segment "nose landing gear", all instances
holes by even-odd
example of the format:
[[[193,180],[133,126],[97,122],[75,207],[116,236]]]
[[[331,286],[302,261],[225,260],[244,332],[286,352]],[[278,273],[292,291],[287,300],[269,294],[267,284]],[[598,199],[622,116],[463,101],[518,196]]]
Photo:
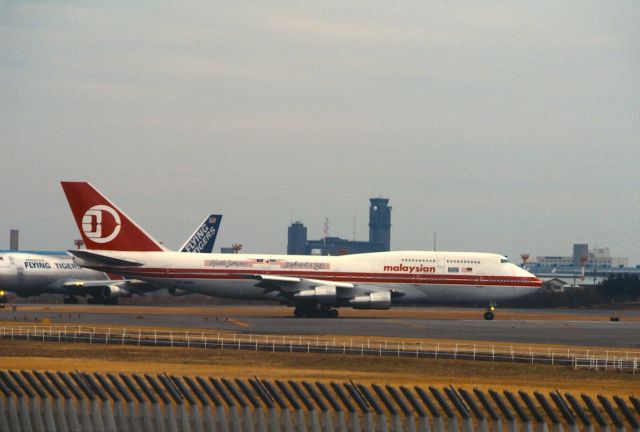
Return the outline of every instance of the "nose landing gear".
[[[490,303],[490,304],[487,311],[484,314],[484,319],[490,321],[494,319],[495,304],[494,303]]]

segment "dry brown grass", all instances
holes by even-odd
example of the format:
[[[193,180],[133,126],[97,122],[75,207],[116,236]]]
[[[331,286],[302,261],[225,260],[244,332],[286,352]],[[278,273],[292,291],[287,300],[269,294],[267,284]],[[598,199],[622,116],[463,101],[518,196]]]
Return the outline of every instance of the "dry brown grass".
[[[578,370],[566,367],[504,363],[396,358],[387,358],[295,353],[277,353],[248,351],[147,347],[19,341],[0,339],[0,369],[77,370],[107,372],[167,373],[191,375],[204,375],[246,378],[256,376],[272,379],[298,379],[328,381],[332,380],[387,383],[399,385],[444,386],[448,385],[479,388],[514,389],[550,391],[556,389],[578,393],[599,393],[607,395],[640,395],[640,376],[626,373]]]
[[[563,391],[639,396],[640,392],[640,375],[612,372],[576,370],[567,367],[502,363],[402,358],[387,358],[295,353],[277,353],[246,351],[100,345],[0,340],[0,369],[76,370],[110,372],[166,373],[236,377],[243,378],[258,376],[266,378],[346,381],[351,379],[365,383],[373,382],[412,385],[456,386],[503,389],[501,388],[549,391],[555,389]],[[241,329],[243,316],[291,316],[291,309],[277,306],[205,306],[191,307],[60,305],[17,305],[17,311],[26,313],[48,311],[66,314],[108,313],[136,315],[155,314],[201,314],[222,319],[232,319]],[[440,308],[400,308],[387,311],[341,310],[341,317],[382,317],[400,320],[413,318],[430,319],[482,319],[482,309]],[[499,311],[498,319],[575,319],[604,320],[604,316],[586,316],[540,312],[511,311]],[[459,340],[416,339],[415,341],[429,343],[466,343]],[[54,318],[52,322],[26,323],[9,321],[5,325],[56,325]],[[209,328],[188,331],[217,331]],[[478,341],[466,341],[472,344],[483,344]]]

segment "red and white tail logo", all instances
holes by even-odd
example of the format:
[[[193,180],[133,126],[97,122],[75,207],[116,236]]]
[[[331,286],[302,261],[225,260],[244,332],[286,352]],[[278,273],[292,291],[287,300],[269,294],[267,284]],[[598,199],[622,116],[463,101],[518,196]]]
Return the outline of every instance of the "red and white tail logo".
[[[135,251],[161,251],[166,249],[155,240],[126,215],[110,202],[99,192],[87,182],[61,182],[62,186],[79,230],[87,249],[100,250]]]

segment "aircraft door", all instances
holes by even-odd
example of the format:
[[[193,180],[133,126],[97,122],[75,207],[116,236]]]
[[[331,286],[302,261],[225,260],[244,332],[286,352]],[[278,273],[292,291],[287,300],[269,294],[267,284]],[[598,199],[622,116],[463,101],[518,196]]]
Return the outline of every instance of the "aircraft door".
[[[444,254],[438,253],[436,253],[436,258],[437,272],[441,274],[446,273],[446,265],[445,258]]]

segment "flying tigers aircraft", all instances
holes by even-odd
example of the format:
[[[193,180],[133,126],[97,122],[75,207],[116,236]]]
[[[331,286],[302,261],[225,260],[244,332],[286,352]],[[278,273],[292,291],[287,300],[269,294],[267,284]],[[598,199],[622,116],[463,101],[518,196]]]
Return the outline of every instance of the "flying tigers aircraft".
[[[491,305],[497,301],[520,297],[540,289],[541,281],[533,275],[508,261],[504,256],[490,253],[408,251],[381,252],[339,256],[304,256],[269,254],[185,254],[169,251],[155,240],[92,186],[85,182],[62,182],[62,186],[87,249],[70,251],[78,265],[100,271],[119,274],[161,286],[214,296],[241,299],[263,299],[275,301],[295,307],[294,315],[298,317],[323,316],[337,317],[339,307],[352,307],[358,309],[389,309],[392,305],[407,303],[484,303]],[[485,315],[485,319],[493,319],[492,307]]]
[[[21,297],[26,297],[44,294],[65,294],[64,303],[78,303],[77,296],[89,296],[87,302],[94,304],[98,303],[113,304],[121,297],[129,297],[133,294],[141,294],[161,288],[140,280],[125,279],[118,275],[112,275],[78,266],[66,252],[50,251],[8,251],[0,254],[0,302],[6,302],[6,291],[11,291]],[[210,253],[213,249],[222,216],[213,214],[208,216],[181,248],[179,252]],[[169,290],[171,295],[184,295],[188,292]]]

